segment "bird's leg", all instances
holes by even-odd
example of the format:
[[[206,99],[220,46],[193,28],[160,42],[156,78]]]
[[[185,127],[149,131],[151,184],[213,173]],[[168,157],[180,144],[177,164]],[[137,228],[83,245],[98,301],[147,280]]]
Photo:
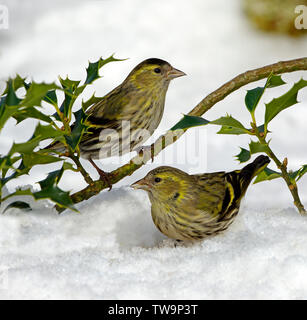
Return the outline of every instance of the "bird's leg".
[[[89,160],[89,161],[96,170],[98,173],[100,177],[103,181],[105,181],[109,188],[109,192],[112,188],[112,183],[111,185],[109,174],[105,172],[96,165],[92,158],[87,159]]]

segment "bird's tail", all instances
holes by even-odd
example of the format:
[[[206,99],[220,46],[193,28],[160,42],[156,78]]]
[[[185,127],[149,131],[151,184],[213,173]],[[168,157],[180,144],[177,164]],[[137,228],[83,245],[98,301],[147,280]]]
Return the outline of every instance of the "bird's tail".
[[[233,189],[234,197],[233,201],[240,202],[253,178],[259,173],[267,166],[270,161],[269,157],[262,155],[260,155],[251,163],[246,166],[240,170],[238,170],[228,173],[226,177],[228,182],[230,183]]]

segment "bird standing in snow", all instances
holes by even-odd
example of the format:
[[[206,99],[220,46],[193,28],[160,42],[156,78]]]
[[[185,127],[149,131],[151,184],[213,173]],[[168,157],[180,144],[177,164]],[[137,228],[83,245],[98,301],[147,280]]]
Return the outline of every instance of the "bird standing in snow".
[[[200,240],[210,236],[215,235],[227,229],[233,221],[239,210],[241,200],[245,193],[252,179],[262,170],[267,166],[270,161],[268,157],[261,155],[242,169],[227,173],[223,172],[208,173],[195,175],[190,175],[176,168],[165,166],[159,167],[151,171],[142,179],[131,185],[134,189],[142,189],[148,192],[149,198],[151,202],[151,211],[153,222],[160,231],[167,236],[176,240]]]

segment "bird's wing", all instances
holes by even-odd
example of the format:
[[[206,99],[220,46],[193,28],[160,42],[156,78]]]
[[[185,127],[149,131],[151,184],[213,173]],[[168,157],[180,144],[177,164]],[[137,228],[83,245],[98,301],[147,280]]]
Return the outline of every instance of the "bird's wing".
[[[234,198],[234,193],[233,188],[229,182],[227,181],[225,172],[217,172],[213,173],[209,173],[198,175],[194,175],[197,185],[199,192],[197,200],[196,208],[210,214],[210,215],[215,216],[219,215],[226,211],[232,203]]]
[[[129,88],[125,88],[122,84],[114,89],[106,95],[98,102],[89,108],[86,112],[93,123],[99,125],[104,125],[103,121],[104,122],[116,119],[119,117],[124,107],[127,103],[130,95]]]

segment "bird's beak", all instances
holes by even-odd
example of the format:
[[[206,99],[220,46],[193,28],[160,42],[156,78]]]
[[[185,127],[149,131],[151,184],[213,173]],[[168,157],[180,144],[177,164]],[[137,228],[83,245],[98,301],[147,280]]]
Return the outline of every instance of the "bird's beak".
[[[137,181],[130,186],[131,187],[134,189],[141,189],[147,191],[149,191],[151,189],[151,185],[149,184],[145,178],[142,179]]]
[[[183,72],[175,68],[172,68],[171,70],[167,72],[167,79],[170,80],[183,76],[187,75]]]

